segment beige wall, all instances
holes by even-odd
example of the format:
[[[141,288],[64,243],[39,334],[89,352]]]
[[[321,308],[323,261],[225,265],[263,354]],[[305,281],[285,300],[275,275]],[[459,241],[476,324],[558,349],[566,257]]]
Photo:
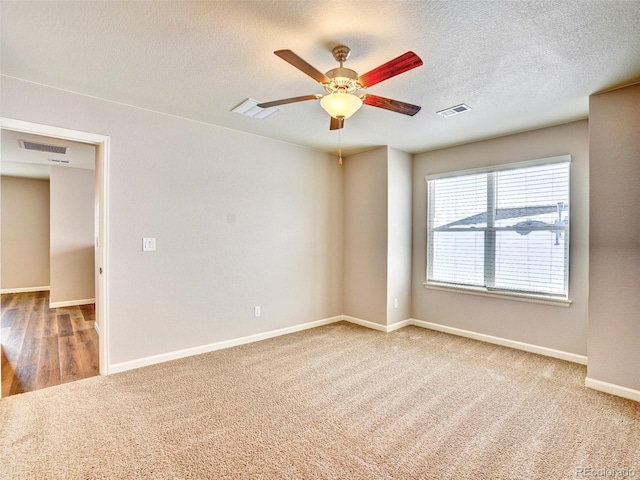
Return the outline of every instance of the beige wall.
[[[388,147],[388,240],[387,263],[387,324],[390,325],[411,318],[411,287],[412,249],[412,185],[413,167],[412,156],[404,152]],[[398,298],[398,308],[394,308],[394,298]]]
[[[414,157],[412,312],[414,318],[456,328],[586,356],[587,346],[589,283],[589,155],[588,122],[584,120],[567,124],[420,154]],[[424,288],[426,265],[426,175],[555,156],[562,154],[571,154],[570,285],[569,297],[573,302],[569,308],[520,302]]]
[[[640,391],[640,216],[638,212],[640,203],[640,84],[605,93],[590,96],[590,161],[591,165],[590,200],[591,223],[590,234],[590,269],[591,273],[589,310],[588,361],[588,378]]]
[[[353,317],[382,325],[387,325],[387,272],[388,224],[388,158],[387,147],[350,156],[344,160],[344,314]]]
[[[0,214],[1,244],[1,265],[0,280],[2,289],[36,289],[49,286],[49,187],[49,180],[44,180],[1,176],[1,210]]]
[[[50,301],[53,306],[62,303],[67,305],[91,303],[95,300],[94,209],[94,201],[95,171],[86,169],[52,166],[50,170],[50,272],[51,284]]]
[[[345,204],[344,208],[345,234],[344,261],[344,315],[386,326],[411,318],[411,262],[412,160],[411,155],[388,147],[384,147],[345,158],[344,173]],[[394,308],[394,298],[398,298],[398,308]]]
[[[2,116],[110,136],[109,195],[109,226],[108,299],[110,314],[110,364],[114,364],[292,326],[342,314],[342,208],[342,171],[334,156],[253,135],[87,97],[2,76]],[[157,252],[141,252],[142,237],[157,237]],[[255,305],[261,305],[262,317],[253,318]]]

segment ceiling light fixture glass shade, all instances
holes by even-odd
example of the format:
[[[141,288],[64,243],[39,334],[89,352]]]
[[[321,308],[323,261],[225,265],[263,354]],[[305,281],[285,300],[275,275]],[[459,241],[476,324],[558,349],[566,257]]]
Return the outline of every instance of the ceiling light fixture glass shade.
[[[357,96],[353,94],[343,93],[332,93],[321,98],[320,103],[323,109],[330,115],[335,118],[348,118],[354,114],[362,105],[362,100]]]

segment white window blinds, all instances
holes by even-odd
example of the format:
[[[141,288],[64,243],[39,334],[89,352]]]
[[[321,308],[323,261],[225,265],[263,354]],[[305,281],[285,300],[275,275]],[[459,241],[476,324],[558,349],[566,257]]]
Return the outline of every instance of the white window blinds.
[[[569,176],[570,156],[566,156],[487,169],[428,176],[427,283],[483,288],[489,291],[505,291],[568,298],[569,224]]]

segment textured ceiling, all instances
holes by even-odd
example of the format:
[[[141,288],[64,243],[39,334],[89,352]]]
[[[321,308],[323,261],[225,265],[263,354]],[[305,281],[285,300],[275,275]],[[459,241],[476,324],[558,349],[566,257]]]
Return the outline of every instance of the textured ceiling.
[[[588,116],[588,96],[595,92],[640,80],[640,1],[347,1],[300,1],[121,2],[1,1],[1,70],[3,74],[106,99],[333,152],[340,136],[346,154],[385,144],[412,153],[579,119]],[[423,106],[414,118],[365,105],[348,121],[341,133],[328,131],[329,118],[316,101],[285,105],[274,115],[263,120],[244,117],[229,111],[248,97],[262,101],[324,92],[320,85],[273,54],[274,49],[291,49],[323,73],[337,65],[329,51],[337,44],[346,44],[353,50],[346,66],[363,73],[411,49],[423,59],[425,65],[371,87],[367,92]],[[445,119],[434,112],[461,103],[471,105],[472,111]]]

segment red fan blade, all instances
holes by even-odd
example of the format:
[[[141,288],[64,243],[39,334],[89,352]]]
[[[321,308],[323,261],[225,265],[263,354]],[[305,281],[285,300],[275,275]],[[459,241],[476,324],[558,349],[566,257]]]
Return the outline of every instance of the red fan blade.
[[[278,50],[273,53],[278,56],[315,80],[321,84],[330,82],[330,79],[326,76],[290,50]]]
[[[365,88],[369,87],[395,76],[422,65],[423,61],[414,52],[410,51],[370,71],[362,75],[358,78],[358,82]]]
[[[342,129],[344,126],[344,118],[338,118],[330,117],[331,121],[330,122],[330,130]]]
[[[364,104],[385,109],[406,115],[413,116],[420,111],[421,107],[416,105],[411,104],[374,95],[366,94],[361,97]]]
[[[263,108],[267,108],[275,106],[298,102],[309,100],[316,100],[322,98],[322,95],[318,94],[308,95],[304,96],[294,97],[257,104],[258,107]]]

